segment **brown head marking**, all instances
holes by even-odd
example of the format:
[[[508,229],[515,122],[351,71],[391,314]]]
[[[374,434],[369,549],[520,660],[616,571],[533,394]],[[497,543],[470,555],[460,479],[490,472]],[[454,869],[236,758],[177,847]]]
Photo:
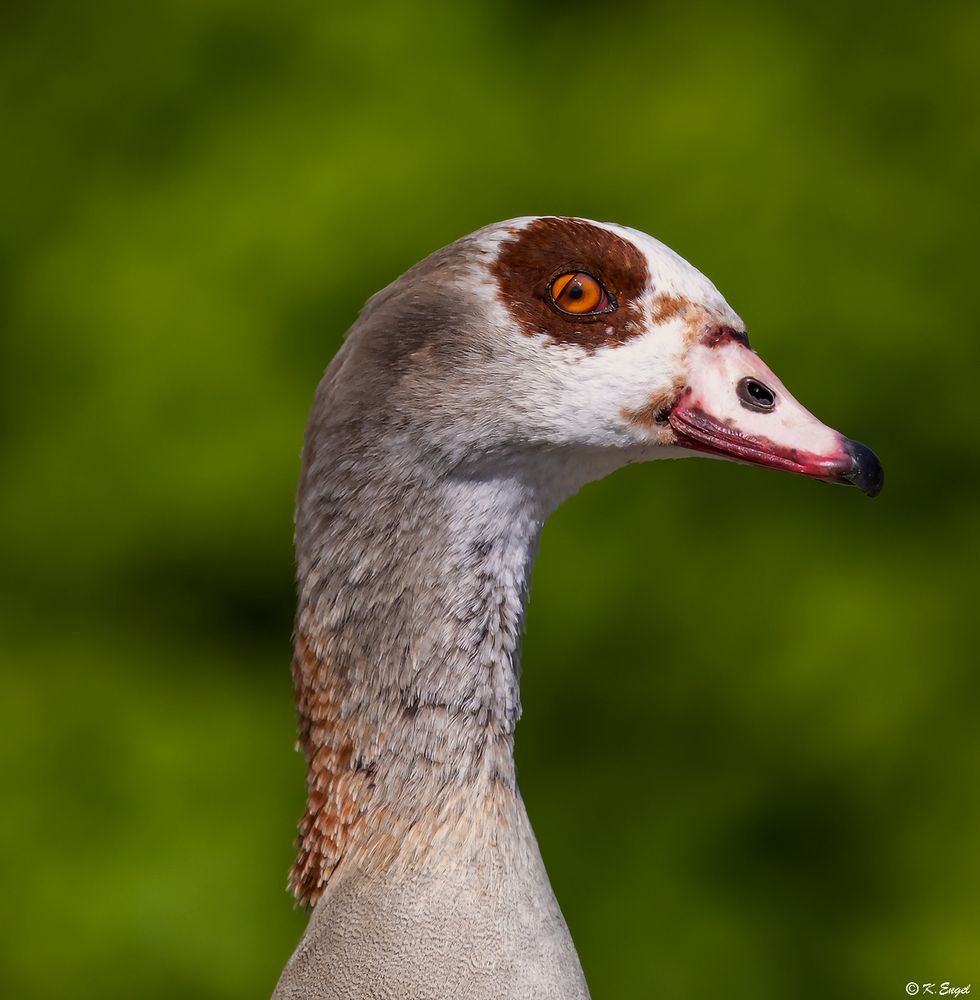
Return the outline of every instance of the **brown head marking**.
[[[681,296],[668,293],[661,293],[654,298],[651,319],[653,323],[659,325],[667,322],[675,316],[685,313],[691,308],[691,303]]]
[[[667,423],[670,410],[685,387],[684,377],[679,375],[670,389],[651,394],[646,403],[638,409],[624,408],[621,412],[623,417],[631,423],[644,428],[662,438],[664,443],[669,443],[666,439],[672,436]]]
[[[746,347],[750,347],[747,331],[727,325],[717,325],[710,328],[704,335],[703,342],[710,349],[734,342]]]
[[[618,346],[644,332],[643,297],[649,281],[649,272],[645,256],[631,241],[607,229],[579,219],[544,217],[536,219],[524,228],[511,230],[511,238],[503,242],[492,270],[497,281],[499,297],[527,336],[546,335],[555,343],[579,345],[590,352],[605,346]],[[554,278],[568,271],[584,271],[600,281],[615,301],[617,307],[613,311],[592,316],[560,315],[550,304],[549,287]]]

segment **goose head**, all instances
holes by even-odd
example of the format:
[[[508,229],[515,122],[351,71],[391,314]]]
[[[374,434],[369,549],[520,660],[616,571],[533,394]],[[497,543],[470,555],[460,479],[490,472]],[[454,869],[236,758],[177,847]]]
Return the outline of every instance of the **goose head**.
[[[492,225],[429,257],[370,301],[359,322],[361,336],[347,346],[357,358],[361,398],[350,402],[387,411],[387,426],[400,425],[413,440],[444,453],[457,469],[518,461],[554,473],[556,460],[567,475],[562,494],[625,463],[667,457],[703,455],[802,474],[824,482],[852,485],[875,497],[883,485],[882,467],[872,451],[821,422],[799,403],[751,347],[745,325],[709,280],[664,244],[637,230],[575,218],[533,217]]]
[[[316,904],[309,928],[280,981],[276,998],[316,995],[398,997],[588,998],[587,986],[537,849],[518,787],[512,746],[518,717],[520,637],[536,540],[549,510],[584,483],[629,462],[700,454],[785,470],[878,493],[882,470],[873,453],[820,422],[796,400],[750,347],[744,324],[707,279],[663,244],[635,230],[578,219],[539,216],[489,226],[430,256],[370,299],[320,383],[307,431],[295,522],[299,592],[293,672],[309,793],[291,883],[300,901]]]

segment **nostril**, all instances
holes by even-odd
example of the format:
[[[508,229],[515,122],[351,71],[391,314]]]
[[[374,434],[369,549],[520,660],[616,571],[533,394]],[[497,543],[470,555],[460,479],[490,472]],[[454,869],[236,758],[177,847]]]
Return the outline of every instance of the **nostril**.
[[[746,377],[739,382],[736,388],[736,392],[743,406],[754,411],[769,412],[775,407],[776,398],[774,392],[761,382],[751,377]]]

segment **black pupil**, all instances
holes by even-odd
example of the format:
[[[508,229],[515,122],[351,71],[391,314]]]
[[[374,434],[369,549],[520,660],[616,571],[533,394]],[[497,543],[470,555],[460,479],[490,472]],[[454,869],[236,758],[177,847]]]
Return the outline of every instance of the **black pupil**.
[[[768,405],[771,405],[773,401],[773,395],[768,389],[759,383],[754,381],[750,381],[747,387],[750,394],[755,401]]]
[[[580,281],[574,278],[570,285],[568,293],[569,298],[574,300],[583,298],[584,292],[584,288]]]

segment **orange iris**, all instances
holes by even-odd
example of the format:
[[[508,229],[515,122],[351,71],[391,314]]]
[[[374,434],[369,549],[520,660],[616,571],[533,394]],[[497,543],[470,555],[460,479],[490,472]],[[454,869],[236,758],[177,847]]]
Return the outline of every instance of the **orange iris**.
[[[571,272],[559,276],[551,283],[550,290],[553,302],[562,311],[576,315],[581,315],[603,311],[608,308],[609,302],[604,289],[597,279],[584,272]]]

